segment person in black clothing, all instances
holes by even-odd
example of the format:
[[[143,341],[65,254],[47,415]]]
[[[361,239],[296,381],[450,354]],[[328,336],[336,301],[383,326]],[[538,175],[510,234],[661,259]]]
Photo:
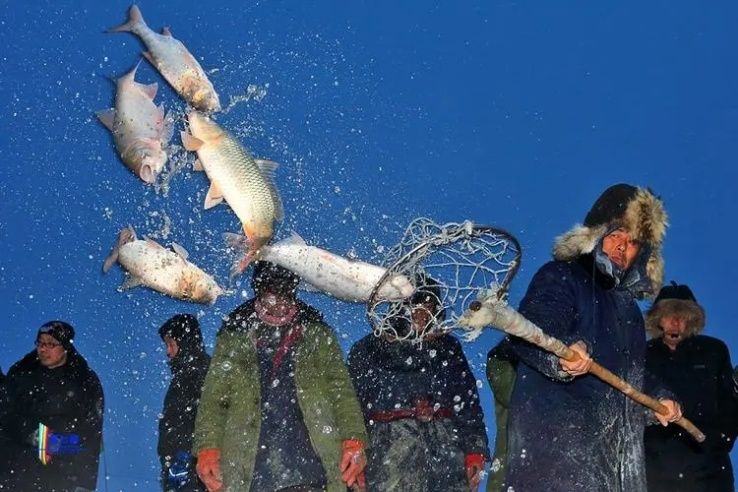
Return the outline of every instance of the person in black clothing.
[[[410,320],[403,318],[392,319],[393,327],[400,337],[413,330],[422,335],[422,343],[401,340],[389,335],[380,337],[370,334],[360,340],[352,347],[348,358],[349,370],[360,401],[369,434],[368,459],[366,478],[369,491],[427,492],[440,491],[477,491],[485,461],[489,459],[488,442],[475,377],[470,368],[459,341],[453,335],[433,330],[445,315],[442,305],[440,288],[433,279],[425,278],[425,285],[409,299]]]
[[[166,351],[172,374],[172,378],[164,402],[164,406],[159,423],[158,453],[162,469],[161,479],[164,491],[178,491],[197,492],[207,490],[196,475],[195,460],[191,452],[195,420],[203,383],[209,367],[210,358],[205,349],[198,321],[194,316],[187,314],[178,314],[166,321],[159,330],[159,334],[166,346]]]
[[[718,339],[700,334],[705,324],[705,313],[688,286],[673,283],[661,290],[653,305],[646,313],[646,326],[652,338],[647,345],[646,367],[651,374],[659,378],[673,391],[694,424],[706,434],[707,438],[703,444],[696,443],[693,438],[676,427],[651,426],[645,430],[645,440],[648,490],[676,492],[684,491],[721,492],[734,491],[734,480],[729,454],[738,431],[738,409],[732,386],[732,367],[727,346]]]
[[[96,488],[102,436],[103,412],[103,391],[98,377],[73,345],[74,331],[72,326],[62,321],[51,321],[40,327],[36,339],[36,349],[12,366],[8,373],[6,384],[9,401],[8,412],[4,419],[4,426],[13,442],[13,454],[9,467],[9,491],[71,492],[90,491]]]

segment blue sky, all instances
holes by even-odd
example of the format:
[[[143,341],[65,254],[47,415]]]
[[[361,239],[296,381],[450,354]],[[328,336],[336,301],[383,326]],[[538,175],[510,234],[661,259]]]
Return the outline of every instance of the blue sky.
[[[533,272],[548,259],[553,238],[580,220],[604,187],[623,181],[652,187],[665,201],[671,224],[664,247],[668,278],[688,283],[707,312],[707,333],[725,340],[735,357],[738,341],[734,326],[738,312],[730,296],[738,272],[734,260],[738,131],[738,33],[734,25],[738,9],[734,2],[455,2],[355,2],[223,1],[211,6],[186,0],[179,2],[140,2],[142,13],[152,29],[166,25],[201,60],[224,103],[255,85],[265,97],[240,103],[217,118],[258,156],[278,161],[277,182],[285,202],[286,218],[276,236],[285,237],[294,229],[309,242],[342,253],[353,250],[363,259],[381,262],[380,246],[392,246],[412,217],[429,216],[440,222],[469,220],[504,227],[516,234],[524,248],[523,266],[510,295],[516,305]],[[207,307],[184,303],[141,289],[117,293],[123,274],[117,268],[104,276],[100,267],[121,228],[129,224],[169,245],[174,240],[189,250],[192,258],[226,284],[228,267],[220,234],[238,230],[238,221],[227,207],[202,211],[207,179],[186,167],[172,175],[167,194],[144,186],[118,159],[107,131],[96,120],[93,112],[113,106],[113,79],[129,71],[139,61],[142,44],[131,34],[104,34],[104,29],[123,22],[129,3],[73,1],[10,2],[0,14],[2,120],[0,182],[0,318],[3,324],[0,365],[5,370],[31,348],[37,327],[49,319],[66,319],[77,328],[76,344],[102,379],[106,392],[105,453],[109,490],[156,490],[156,424],[169,374],[156,328],[175,312],[200,314],[205,337],[211,345],[222,317],[250,293],[247,283],[232,285],[234,293]],[[338,332],[345,350],[368,330],[362,306],[343,304],[315,294],[306,294]],[[160,85],[156,101],[181,113],[184,105],[150,65],[142,63],[136,80]],[[501,335],[491,331],[464,347],[478,377],[483,380],[486,353]],[[482,388],[488,427],[494,425],[487,381]]]

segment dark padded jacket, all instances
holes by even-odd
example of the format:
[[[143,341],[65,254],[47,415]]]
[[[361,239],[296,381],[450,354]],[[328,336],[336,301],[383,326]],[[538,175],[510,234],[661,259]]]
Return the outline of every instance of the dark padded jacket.
[[[684,339],[673,352],[659,339],[650,340],[647,347],[646,365],[649,372],[661,378],[681,403],[684,414],[708,436],[704,443],[698,444],[677,426],[655,426],[647,428],[645,434],[646,460],[649,491],[692,491],[721,492],[734,490],[733,472],[729,455],[738,431],[738,406],[732,390],[732,367],[728,350],[722,341],[708,336],[698,335]]]

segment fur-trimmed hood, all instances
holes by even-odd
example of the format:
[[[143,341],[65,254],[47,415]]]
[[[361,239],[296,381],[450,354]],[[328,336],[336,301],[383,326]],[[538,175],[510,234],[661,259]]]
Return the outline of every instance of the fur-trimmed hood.
[[[615,226],[624,227],[643,244],[640,255],[649,254],[648,258],[638,258],[632,268],[642,268],[641,273],[647,277],[649,286],[642,292],[633,293],[640,298],[654,298],[663,283],[664,263],[660,252],[668,223],[667,215],[661,200],[648,189],[620,183],[611,187],[602,194],[586,217],[584,223],[575,225],[571,230],[556,238],[553,249],[553,256],[556,260],[569,261],[593,252],[603,237]]]
[[[687,320],[687,325],[685,337],[688,337],[700,334],[703,330],[705,325],[705,311],[699,304],[694,301],[686,299],[675,299],[672,298],[660,300],[654,303],[646,313],[645,318],[645,322],[648,335],[653,338],[662,338],[663,332],[659,325],[660,320],[666,316],[677,316]]]

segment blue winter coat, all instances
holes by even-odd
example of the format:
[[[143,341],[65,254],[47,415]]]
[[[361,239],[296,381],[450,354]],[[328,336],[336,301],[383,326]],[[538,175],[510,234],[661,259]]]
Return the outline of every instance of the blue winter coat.
[[[633,492],[646,490],[643,438],[643,431],[651,412],[592,375],[573,378],[562,371],[557,357],[516,338],[512,345],[523,363],[519,365],[511,403],[509,425],[508,474],[504,490],[511,486],[516,492],[559,491],[622,491]],[[518,310],[545,332],[569,344],[579,340],[585,341],[592,358],[638,389],[644,390],[646,340],[643,318],[633,295],[624,287],[615,287],[611,279],[599,274],[590,254],[576,260],[548,262],[536,273]],[[646,391],[657,397],[668,396],[650,384]]]

